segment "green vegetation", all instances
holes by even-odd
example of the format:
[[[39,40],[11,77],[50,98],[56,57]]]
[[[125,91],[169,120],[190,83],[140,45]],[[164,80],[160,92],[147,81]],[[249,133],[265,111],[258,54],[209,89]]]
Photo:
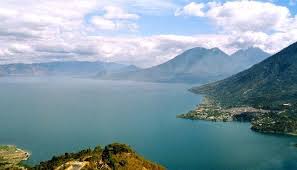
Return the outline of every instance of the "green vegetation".
[[[88,160],[100,160],[101,158],[101,154],[102,150],[100,146],[96,146],[94,150],[90,149],[86,149],[78,152],[76,153],[66,153],[63,155],[57,156],[53,156],[51,160],[43,162],[40,162],[40,164],[35,166],[36,167],[32,167],[32,169],[41,170],[54,169],[60,166],[65,163],[72,161],[80,161],[80,162]]]
[[[66,153],[63,155],[58,156],[54,156],[51,160],[42,162],[34,167],[28,168],[34,170],[53,170],[51,169],[62,170],[71,167],[78,167],[84,170],[94,170],[98,169],[105,170],[136,170],[140,169],[157,170],[162,170],[166,168],[146,160],[134,152],[129,146],[124,144],[115,143],[105,146],[103,150],[99,145],[93,149],[88,149],[75,153]]]
[[[294,43],[271,57],[245,71],[239,73],[224,80],[197,87],[191,89],[193,92],[206,95],[221,104],[222,107],[227,108],[241,107],[249,106],[260,109],[270,110],[272,113],[265,114],[261,114],[252,121],[252,129],[261,132],[267,132],[291,134],[297,132],[297,120],[296,116],[297,96],[297,43]]]
[[[297,135],[297,116],[294,114],[289,113],[288,111],[283,111],[285,112],[273,113],[262,114],[258,116],[251,122],[252,126],[251,129],[255,131],[267,133],[277,133],[282,134]]]
[[[0,145],[0,150],[3,151],[9,151],[7,152],[12,151],[16,151],[17,150],[16,146],[12,145]]]
[[[140,156],[135,153],[129,146],[124,144],[115,143],[113,144],[107,145],[104,149],[102,153],[102,159],[107,165],[113,169],[140,169],[151,169],[158,170],[165,169],[165,168],[156,164],[146,160]]]
[[[269,109],[273,110],[278,109],[284,104],[288,103],[292,104],[296,102],[297,94],[297,42],[269,58],[247,70],[230,77],[224,80],[191,89],[191,91],[201,94],[205,94],[220,102],[224,107],[245,106],[251,106],[259,108]]]

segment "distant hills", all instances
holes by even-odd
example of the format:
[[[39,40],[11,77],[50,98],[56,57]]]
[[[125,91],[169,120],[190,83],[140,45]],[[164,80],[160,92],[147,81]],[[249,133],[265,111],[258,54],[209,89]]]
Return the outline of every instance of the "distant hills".
[[[193,88],[192,91],[197,93],[209,95],[220,101],[224,105],[228,106],[245,105],[268,108],[277,108],[281,105],[287,105],[296,104],[297,94],[297,43],[294,43],[276,54],[246,70],[224,80]]]
[[[172,59],[162,64],[150,68],[142,69],[132,65],[127,65],[97,61],[98,62],[76,61],[66,61],[42,63],[24,64],[14,64],[0,65],[0,76],[74,76],[95,77],[99,79],[118,80],[147,81],[152,82],[163,82],[186,83],[205,83],[222,79],[239,72],[263,60],[269,56],[269,54],[264,52],[258,48],[251,48],[240,50],[229,56],[218,48],[207,49],[205,48],[198,47],[186,51]]]
[[[124,72],[117,73],[108,75],[109,76],[103,75],[105,76],[98,75],[98,78],[118,80],[125,80],[144,81],[159,82],[202,83],[218,80],[229,76],[239,72],[250,67],[255,64],[263,60],[270,55],[258,48],[249,48],[244,50],[240,50],[230,56],[225,53],[218,48],[209,49],[197,47],[186,51],[172,59],[164,63],[150,68],[132,71]]]
[[[114,63],[101,62],[99,61],[95,62],[79,61],[68,61],[62,62],[63,61],[59,62],[38,63],[28,64],[24,64],[20,63],[18,64],[14,64],[0,65],[0,76],[87,76],[104,75],[122,71],[127,71],[136,70],[137,67],[130,66]]]

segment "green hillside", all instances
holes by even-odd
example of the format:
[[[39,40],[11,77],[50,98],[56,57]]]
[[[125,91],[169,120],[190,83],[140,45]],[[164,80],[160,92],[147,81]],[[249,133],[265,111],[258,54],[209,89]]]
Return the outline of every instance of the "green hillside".
[[[293,105],[296,103],[297,95],[297,43],[294,43],[276,54],[246,70],[228,78],[220,81],[193,88],[191,90],[196,93],[203,94],[210,96],[218,101],[223,105],[229,107],[243,105],[247,105],[257,107],[273,109],[277,109],[284,105],[289,104]]]

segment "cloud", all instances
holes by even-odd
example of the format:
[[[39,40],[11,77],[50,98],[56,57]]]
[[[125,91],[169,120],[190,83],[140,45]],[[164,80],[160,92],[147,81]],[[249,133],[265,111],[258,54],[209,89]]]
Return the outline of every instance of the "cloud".
[[[225,50],[224,46],[227,42],[228,37],[219,35],[195,36],[160,35],[154,36],[138,37],[121,36],[123,37],[91,36],[75,36],[74,38],[68,37],[59,40],[55,39],[49,40],[37,39],[31,42],[24,42],[21,44],[15,45],[15,43],[19,41],[8,43],[3,40],[0,40],[0,63],[9,63],[22,62],[26,63],[54,61],[61,60],[79,60],[96,61],[98,60],[114,62],[118,62],[126,64],[134,64],[143,67],[147,67],[159,64],[171,59],[183,51],[195,47],[200,46],[208,48],[216,47],[218,46]]]
[[[92,16],[91,23],[94,25],[98,28],[100,29],[107,30],[115,30],[117,29],[117,25],[114,21],[107,19],[104,18],[99,16],[94,16],[93,18]]]
[[[180,8],[170,0],[90,0],[86,1],[76,0],[47,0],[42,1],[34,0],[12,0],[8,1],[0,1],[0,64],[22,62],[26,63],[39,62],[73,60],[84,60],[93,61],[100,60],[117,62],[147,67],[162,63],[174,57],[183,51],[198,46],[209,48],[218,47],[227,52],[231,53],[240,48],[251,46],[259,47],[269,52],[276,52],[290,43],[297,40],[297,16],[293,16],[287,8],[270,3],[249,1],[235,1],[223,3],[190,3],[186,6]],[[189,15],[208,19],[217,29],[217,33],[209,34],[185,36],[179,35],[149,35],[145,36],[138,34],[139,26],[137,25],[144,15],[154,16],[174,14],[180,16]]]
[[[159,64],[164,62],[174,57],[178,54],[188,49],[199,46],[207,48],[220,47],[225,50],[228,48],[224,48],[228,41],[228,37],[221,35],[206,35],[188,36],[166,35],[154,35],[156,36],[138,37],[96,37],[96,41],[101,44],[97,49],[105,61],[114,61],[129,64],[134,64],[143,67],[147,67]]]
[[[108,6],[104,8],[104,9],[106,13],[104,14],[104,18],[111,19],[115,19],[128,20],[132,20],[139,19],[139,16],[136,14],[129,13],[125,11],[119,7],[113,6]]]
[[[93,16],[90,21],[97,29],[102,30],[112,31],[121,30],[131,31],[134,32],[138,30],[139,26],[135,23],[128,20],[112,20],[106,19],[102,17],[98,16]]]
[[[293,34],[297,31],[297,16],[293,16],[289,9],[287,7],[274,4],[271,2],[267,2],[244,0],[238,1],[228,1],[224,3],[211,2],[200,5],[201,8],[190,10],[192,12],[186,12],[182,11],[182,15],[188,15],[206,18],[210,22],[216,27],[218,33],[228,36],[230,41],[227,45],[231,48],[245,48],[251,46],[259,47],[268,52],[274,53],[295,41],[297,41],[297,35]],[[182,8],[186,9],[196,3],[192,2]],[[204,10],[202,15],[194,15],[195,11],[200,14],[202,8]]]
[[[129,13],[125,11],[119,7],[113,6],[107,6],[105,7],[104,8],[104,14],[100,16],[96,15],[92,16],[90,22],[91,23],[97,28],[101,30],[106,30],[111,31],[120,30],[135,31],[137,30],[139,26],[134,22],[131,21],[139,19],[139,16],[135,14]]]
[[[287,7],[280,6],[270,3],[266,2],[252,1],[230,1],[232,2],[227,2],[223,4],[218,4],[211,6],[206,15],[210,19],[218,26],[223,29],[227,31],[237,31],[241,32],[246,31],[262,32],[271,31],[280,31],[290,22],[291,18],[290,12]]]
[[[196,16],[200,17],[204,16],[203,8],[206,6],[202,3],[198,3],[192,2],[182,8],[177,9],[175,12],[175,16],[186,15],[192,16]]]
[[[111,0],[104,0],[100,1],[94,0],[83,1],[77,0],[66,0],[62,1],[58,0],[45,1],[27,0],[17,1],[19,0],[12,0],[8,1],[0,1],[0,63],[31,62],[43,61],[76,59],[77,58],[81,60],[95,59],[98,60],[100,56],[96,47],[102,43],[93,40],[92,34],[98,30],[107,30],[116,31],[123,30],[134,31],[138,29],[137,25],[131,21],[139,18],[139,16],[128,12],[118,7],[114,7]],[[99,11],[103,11],[102,16],[96,15],[92,19],[94,25],[86,24],[86,17],[91,14],[93,15]],[[118,3],[125,7],[124,3]]]

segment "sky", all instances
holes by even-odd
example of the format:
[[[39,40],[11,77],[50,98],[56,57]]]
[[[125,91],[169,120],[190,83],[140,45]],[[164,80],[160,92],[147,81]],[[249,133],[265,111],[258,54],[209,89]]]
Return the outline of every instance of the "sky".
[[[178,0],[59,0],[6,0],[0,2],[0,64],[17,63],[29,63],[59,61],[103,61],[134,65],[145,68],[159,64],[171,59],[186,50],[195,47],[201,47],[210,48],[217,47],[229,54],[241,49],[252,47],[257,47],[271,54],[275,53],[297,40],[297,0],[265,0],[259,1],[237,0],[230,1]]]

